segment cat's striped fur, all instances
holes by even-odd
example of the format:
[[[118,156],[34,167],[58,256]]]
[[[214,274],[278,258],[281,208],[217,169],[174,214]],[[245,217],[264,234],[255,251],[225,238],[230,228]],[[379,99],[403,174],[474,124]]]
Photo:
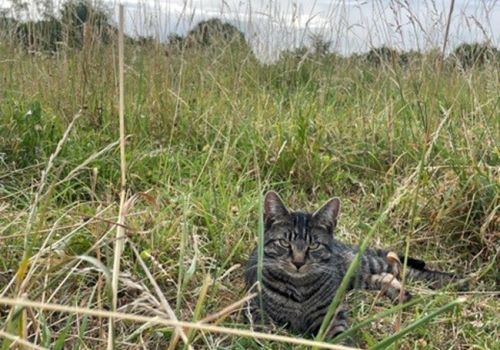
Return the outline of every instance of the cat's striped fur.
[[[250,308],[252,321],[257,324],[261,321],[288,326],[293,332],[314,334],[319,328],[333,297],[359,247],[345,244],[334,239],[333,232],[336,225],[340,204],[336,198],[330,200],[314,214],[289,211],[275,192],[270,192],[265,195],[264,206],[264,216],[265,230],[261,296],[253,300]],[[351,282],[351,288],[359,288],[381,290],[394,301],[399,299],[401,286],[399,282],[400,266],[389,259],[386,251],[375,249],[367,249],[364,254],[355,278]],[[423,261],[410,258],[408,262],[408,277],[429,282],[436,288],[456,279],[454,275],[436,271],[427,270]],[[346,308],[342,307],[337,312],[336,316],[329,329],[329,336],[334,336],[347,328]],[[251,255],[246,268],[246,283],[249,288],[257,281],[257,249]],[[402,298],[407,301],[411,296],[405,291]]]

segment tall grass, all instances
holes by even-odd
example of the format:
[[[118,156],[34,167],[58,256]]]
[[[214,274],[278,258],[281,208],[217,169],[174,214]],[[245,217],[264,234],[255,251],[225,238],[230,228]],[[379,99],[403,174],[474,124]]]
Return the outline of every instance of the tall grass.
[[[434,291],[418,286],[406,286],[421,297],[418,303],[384,312],[392,306],[371,293],[348,293],[348,303],[361,347],[380,347],[397,340],[400,348],[494,348],[497,341],[499,207],[500,78],[498,61],[481,62],[466,68],[443,59],[439,52],[428,51],[403,64],[394,59],[369,61],[359,56],[344,57],[327,53],[290,54],[273,63],[261,63],[248,48],[229,44],[168,50],[159,42],[124,43],[124,105],[126,125],[127,190],[131,197],[124,222],[119,220],[120,172],[117,48],[92,39],[81,49],[66,47],[54,54],[29,51],[5,39],[0,45],[0,297],[22,296],[52,306],[46,309],[25,301],[25,309],[0,306],[0,336],[6,349],[16,340],[19,345],[36,348],[53,346],[103,348],[106,344],[109,313],[91,312],[87,309],[112,309],[109,276],[112,270],[115,226],[125,229],[125,248],[121,256],[117,310],[126,318],[115,319],[115,343],[117,347],[174,347],[178,340],[171,326],[192,327],[179,333],[182,340],[191,341],[194,348],[291,348],[281,339],[235,331],[210,333],[208,322],[222,322],[226,328],[248,329],[243,322],[245,310],[238,301],[244,298],[243,266],[252,248],[262,239],[261,197],[264,190],[275,189],[295,208],[313,209],[317,204],[334,195],[341,198],[343,210],[336,235],[343,241],[383,246],[424,259],[440,269],[472,274],[472,290],[458,308],[454,290]],[[391,337],[401,319],[401,331]],[[145,324],[131,323],[135,315]],[[85,308],[83,314],[68,307]],[[165,323],[155,317],[174,319]],[[81,109],[81,115],[73,121],[74,114]]]

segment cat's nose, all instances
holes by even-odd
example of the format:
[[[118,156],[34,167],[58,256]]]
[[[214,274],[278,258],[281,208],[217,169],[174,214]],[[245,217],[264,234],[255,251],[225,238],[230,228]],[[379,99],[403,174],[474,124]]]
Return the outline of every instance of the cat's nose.
[[[292,253],[291,260],[292,262],[298,270],[299,268],[305,264],[305,251],[298,248],[297,246],[293,245],[292,246]]]
[[[296,266],[297,270],[305,264],[305,261],[302,259],[295,259],[291,262]]]

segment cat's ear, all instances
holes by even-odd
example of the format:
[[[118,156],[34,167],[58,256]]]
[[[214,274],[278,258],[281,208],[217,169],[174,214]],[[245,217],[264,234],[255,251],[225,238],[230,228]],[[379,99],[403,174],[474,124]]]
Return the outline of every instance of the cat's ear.
[[[265,194],[264,201],[264,219],[265,223],[270,223],[279,217],[285,216],[289,214],[288,210],[281,199],[277,193],[273,191],[270,191]]]
[[[313,214],[313,220],[318,224],[325,227],[331,231],[335,228],[337,223],[337,219],[340,209],[340,200],[336,197],[329,200],[319,209]]]

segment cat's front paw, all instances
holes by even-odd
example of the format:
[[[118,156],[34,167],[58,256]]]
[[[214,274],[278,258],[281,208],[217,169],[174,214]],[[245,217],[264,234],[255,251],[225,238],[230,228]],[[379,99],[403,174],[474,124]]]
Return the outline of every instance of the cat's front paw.
[[[405,303],[411,300],[413,296],[409,291],[405,290],[404,290],[401,297],[400,292],[397,293],[397,294],[392,300],[394,304],[399,304],[400,302]]]
[[[384,294],[391,300],[393,304],[399,304],[401,300],[404,303],[410,301],[413,296],[409,291],[405,290],[404,289],[401,296],[401,290],[399,289],[387,289]]]

